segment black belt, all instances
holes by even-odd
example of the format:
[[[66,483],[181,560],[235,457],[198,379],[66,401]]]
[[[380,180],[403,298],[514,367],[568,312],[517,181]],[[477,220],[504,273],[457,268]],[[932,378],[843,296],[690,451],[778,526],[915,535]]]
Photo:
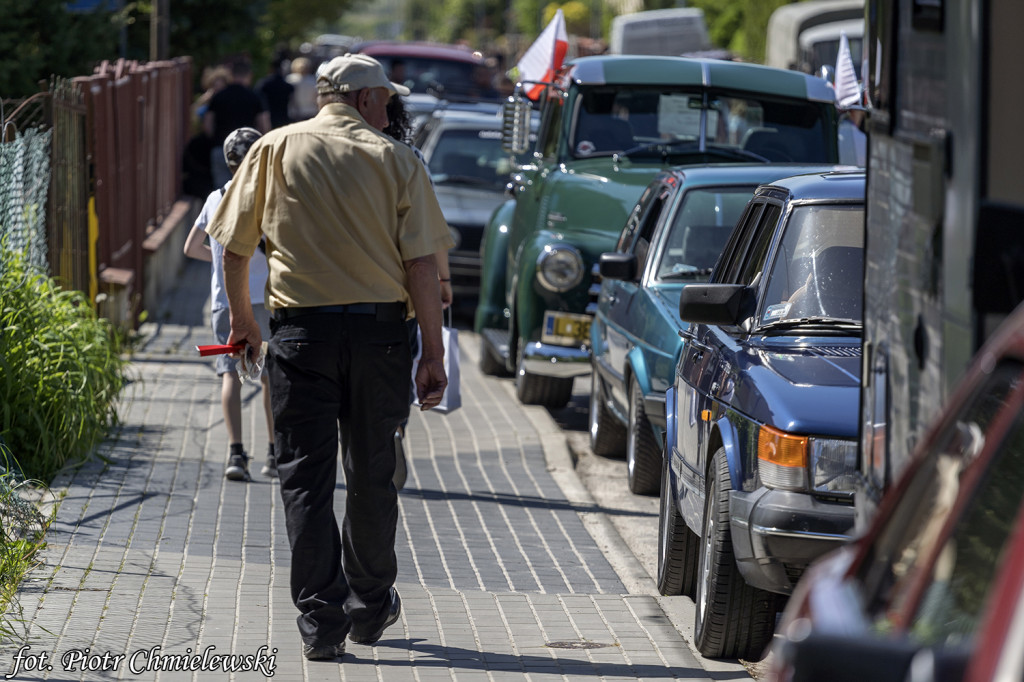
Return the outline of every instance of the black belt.
[[[342,314],[373,315],[377,321],[403,321],[406,317],[406,311],[405,304],[400,302],[387,302],[385,303],[357,303],[353,304],[303,307],[283,308],[276,309],[273,314],[275,320],[282,321],[302,316],[326,314]]]

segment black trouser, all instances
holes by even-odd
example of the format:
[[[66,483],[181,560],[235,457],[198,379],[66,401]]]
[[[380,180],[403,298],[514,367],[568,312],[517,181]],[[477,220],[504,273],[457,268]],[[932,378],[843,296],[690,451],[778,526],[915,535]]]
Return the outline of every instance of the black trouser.
[[[392,483],[395,468],[394,431],[408,417],[411,364],[408,330],[403,320],[379,321],[371,314],[309,314],[273,321],[267,362],[272,398],[279,477],[292,556],[291,595],[300,613],[297,620],[302,639],[306,644],[327,645],[342,643],[355,622],[362,630],[383,622],[387,615],[389,590],[396,580],[397,564],[394,547],[398,513],[397,492]],[[340,535],[333,508],[340,426],[347,506]]]

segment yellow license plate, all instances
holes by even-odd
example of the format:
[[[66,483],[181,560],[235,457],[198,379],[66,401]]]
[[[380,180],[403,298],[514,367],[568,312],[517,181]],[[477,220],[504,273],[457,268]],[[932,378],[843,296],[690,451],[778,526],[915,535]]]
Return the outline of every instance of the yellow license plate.
[[[559,344],[577,344],[589,342],[590,326],[593,317],[586,315],[563,312],[545,311],[544,324],[541,342]]]

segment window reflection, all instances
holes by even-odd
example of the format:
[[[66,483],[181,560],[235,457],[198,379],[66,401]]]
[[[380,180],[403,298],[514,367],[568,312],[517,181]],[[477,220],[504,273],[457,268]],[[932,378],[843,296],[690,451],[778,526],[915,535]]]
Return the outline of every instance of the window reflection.
[[[1003,363],[994,370],[982,388],[937,441],[937,446],[913,472],[912,479],[878,539],[864,571],[866,594],[878,597],[869,610],[882,614],[874,626],[882,632],[901,627],[898,617],[913,596],[909,588],[921,571],[931,570],[930,581],[910,626],[910,635],[923,644],[954,643],[969,638],[974,631],[1003,546],[1016,516],[1024,486],[1024,387],[1021,382],[1022,366],[1018,363]],[[993,437],[1000,440],[993,459],[951,534],[943,537],[967,468]],[[933,554],[937,557],[933,566],[927,565]]]

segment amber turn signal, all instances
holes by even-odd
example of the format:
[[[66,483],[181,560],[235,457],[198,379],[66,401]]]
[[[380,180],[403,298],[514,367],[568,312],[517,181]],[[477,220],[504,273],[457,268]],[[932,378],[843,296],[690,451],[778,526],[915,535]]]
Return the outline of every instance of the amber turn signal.
[[[763,461],[786,467],[806,467],[809,437],[793,435],[768,426],[763,426],[759,429],[758,438],[758,458]]]

